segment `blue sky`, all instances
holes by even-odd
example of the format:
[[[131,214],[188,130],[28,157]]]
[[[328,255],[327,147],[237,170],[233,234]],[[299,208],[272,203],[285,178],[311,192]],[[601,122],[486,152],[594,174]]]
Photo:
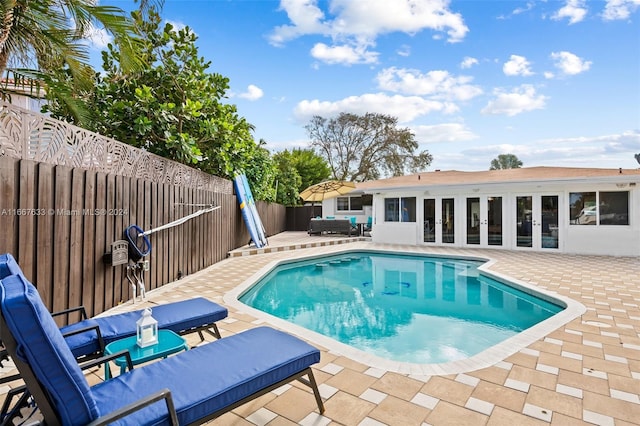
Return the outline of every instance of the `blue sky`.
[[[640,0],[574,0],[552,1],[470,0],[280,0],[166,0],[161,16],[172,24],[191,28],[198,36],[199,54],[212,63],[210,70],[230,78],[229,102],[236,104],[239,114],[255,126],[255,140],[264,139],[271,151],[309,146],[305,126],[313,115],[328,117],[347,112],[363,114],[369,111],[397,116],[400,126],[412,129],[422,149],[427,149],[435,158],[428,170],[486,170],[497,155],[512,152],[527,166],[639,168],[633,154],[640,153]],[[132,1],[105,0],[101,3],[131,9]]]

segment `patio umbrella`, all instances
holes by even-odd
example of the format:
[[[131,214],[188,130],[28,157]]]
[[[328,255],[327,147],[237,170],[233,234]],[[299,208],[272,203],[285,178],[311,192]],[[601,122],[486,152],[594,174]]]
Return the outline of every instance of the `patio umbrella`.
[[[324,201],[322,200],[341,196],[355,190],[355,183],[351,182],[335,180],[329,180],[311,186],[307,188],[300,193],[300,197],[305,201],[314,203]]]

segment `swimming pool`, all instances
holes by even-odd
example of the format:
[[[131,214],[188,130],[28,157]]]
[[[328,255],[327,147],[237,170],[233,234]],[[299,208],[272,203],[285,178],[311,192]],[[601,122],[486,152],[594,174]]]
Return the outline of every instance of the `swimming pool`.
[[[423,364],[446,363],[467,359],[505,341],[561,312],[565,305],[548,297],[540,298],[480,273],[478,269],[486,261],[363,251],[358,251],[284,263],[273,268],[254,285],[242,292],[238,298],[242,303],[380,358],[401,362]]]

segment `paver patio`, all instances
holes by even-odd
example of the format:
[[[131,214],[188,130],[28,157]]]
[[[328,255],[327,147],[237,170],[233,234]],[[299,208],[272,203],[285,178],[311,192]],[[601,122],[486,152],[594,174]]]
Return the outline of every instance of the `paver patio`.
[[[611,425],[639,425],[640,419],[640,258],[571,255],[535,252],[382,245],[356,239],[342,239],[335,237],[310,237],[305,233],[287,233],[269,238],[269,250],[240,249],[227,259],[200,272],[147,294],[149,305],[185,299],[199,295],[224,305],[224,295],[255,275],[257,271],[275,261],[351,248],[378,248],[419,251],[427,253],[482,256],[495,260],[489,270],[579,301],[587,308],[585,313],[503,360],[489,367],[463,373],[440,376],[396,373],[376,368],[312,342],[322,350],[321,362],[313,368],[327,411],[320,415],[312,395],[304,385],[288,385],[257,399],[209,423],[217,425],[427,425],[573,425],[588,424]],[[222,335],[227,336],[266,322],[243,310],[229,307],[229,317],[218,325]],[[102,380],[102,371],[94,370],[88,374],[91,383]],[[127,303],[111,311],[134,309],[134,305]],[[0,369],[0,374],[10,374],[11,366]],[[197,335],[188,337],[195,345]],[[0,392],[7,393],[6,385]]]

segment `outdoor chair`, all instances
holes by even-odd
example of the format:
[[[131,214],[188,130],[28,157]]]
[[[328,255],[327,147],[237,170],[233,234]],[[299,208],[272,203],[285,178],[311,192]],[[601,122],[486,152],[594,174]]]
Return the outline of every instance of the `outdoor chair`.
[[[319,350],[295,337],[268,327],[259,327],[209,343],[142,367],[133,369],[110,380],[90,386],[53,318],[42,302],[36,288],[21,275],[12,275],[0,280],[0,335],[47,425],[102,425],[116,422],[120,425],[170,425],[201,424],[296,379],[312,388],[320,413],[325,410],[310,366],[320,361]]]
[[[363,229],[363,235],[366,233],[370,233],[372,229],[372,216],[368,216],[367,221],[364,226]]]
[[[351,231],[352,232],[357,236],[359,235],[359,229],[357,223],[357,218],[354,216],[345,216],[345,220],[346,219],[350,221]]]
[[[61,327],[61,331],[77,360],[81,362],[102,356],[106,345],[116,340],[136,335],[136,322],[141,316],[142,310],[135,311],[100,317],[88,318],[84,306],[80,306],[51,314],[55,316],[77,312],[81,315],[81,321]],[[204,341],[203,332],[207,332],[216,338],[222,337],[215,323],[227,317],[229,311],[224,307],[201,297],[182,301],[152,306],[152,314],[158,323],[158,328],[170,330],[182,335],[198,332],[201,340]],[[19,275],[24,277],[23,272],[11,254],[1,254],[0,259],[0,280],[9,275]]]

